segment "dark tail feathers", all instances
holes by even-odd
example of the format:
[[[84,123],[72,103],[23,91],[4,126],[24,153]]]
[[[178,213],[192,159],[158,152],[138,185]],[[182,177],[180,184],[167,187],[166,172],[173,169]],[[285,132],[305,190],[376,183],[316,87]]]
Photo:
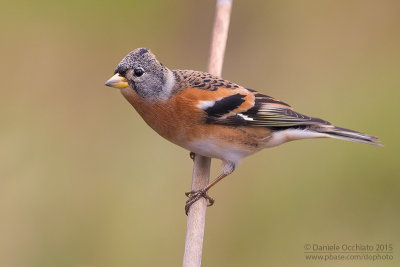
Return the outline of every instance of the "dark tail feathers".
[[[330,137],[343,140],[368,144],[381,146],[383,145],[376,142],[379,142],[379,138],[348,129],[343,128],[334,126],[332,125],[314,125],[310,127],[310,130],[321,133],[325,133],[326,134]]]

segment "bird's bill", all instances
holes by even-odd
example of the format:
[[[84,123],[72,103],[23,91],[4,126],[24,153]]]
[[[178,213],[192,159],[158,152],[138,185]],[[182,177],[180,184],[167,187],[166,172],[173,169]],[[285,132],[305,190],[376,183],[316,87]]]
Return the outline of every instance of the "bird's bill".
[[[129,86],[128,81],[118,73],[117,73],[108,80],[107,81],[105,84],[107,86],[113,87],[119,89],[121,89]]]

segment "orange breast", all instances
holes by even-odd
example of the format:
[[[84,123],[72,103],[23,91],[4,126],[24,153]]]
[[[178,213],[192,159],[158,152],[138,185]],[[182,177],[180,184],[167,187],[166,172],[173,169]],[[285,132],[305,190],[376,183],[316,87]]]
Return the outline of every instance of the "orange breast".
[[[198,101],[213,100],[227,96],[221,90],[209,91],[189,88],[182,91],[167,100],[163,100],[152,102],[145,100],[139,96],[131,89],[122,91],[124,96],[138,112],[149,126],[166,139],[176,144],[185,148],[191,142],[209,138],[219,141],[222,145],[242,147],[247,150],[260,150],[269,138],[270,132],[267,128],[259,127],[240,127],[206,124],[205,121],[205,112],[197,107]]]

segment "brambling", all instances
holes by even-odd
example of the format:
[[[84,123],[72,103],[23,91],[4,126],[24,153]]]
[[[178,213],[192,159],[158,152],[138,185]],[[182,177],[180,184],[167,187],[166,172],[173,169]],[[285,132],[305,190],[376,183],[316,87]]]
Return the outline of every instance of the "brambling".
[[[274,98],[204,72],[188,70],[170,70],[157,60],[150,50],[145,48],[138,48],[131,52],[119,63],[114,72],[115,75],[108,80],[105,85],[120,89],[122,94],[136,110],[148,125],[164,138],[196,154],[222,160],[222,173],[213,181],[203,189],[185,193],[189,198],[186,203],[185,208],[186,214],[193,203],[202,197],[208,199],[210,206],[214,201],[206,192],[219,181],[234,171],[236,166],[243,158],[263,149],[276,146],[294,140],[327,137],[374,145],[378,145],[378,138],[355,131],[335,126],[327,121],[297,113],[287,104]]]

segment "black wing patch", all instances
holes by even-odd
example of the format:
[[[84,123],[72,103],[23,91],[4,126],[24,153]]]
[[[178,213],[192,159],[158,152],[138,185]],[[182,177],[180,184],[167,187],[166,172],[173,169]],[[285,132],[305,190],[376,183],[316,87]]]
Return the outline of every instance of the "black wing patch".
[[[239,113],[228,117],[214,116],[208,116],[207,122],[217,124],[237,126],[249,126],[268,127],[276,129],[280,129],[296,127],[296,128],[311,125],[322,124],[326,125],[331,123],[324,120],[307,116],[294,111],[291,108],[288,104],[268,96],[262,94],[256,93],[255,96],[256,97],[254,106],[245,112]],[[243,95],[238,94],[233,96],[237,101],[233,106],[233,103],[225,103],[225,105],[232,105],[232,108],[223,114],[226,114],[233,110],[244,101],[243,99]],[[219,101],[231,102],[233,99],[224,101],[225,99]],[[214,106],[209,108],[210,109],[214,109]]]
[[[246,100],[244,99],[247,96],[239,93],[226,97],[222,98],[221,100],[215,101],[215,103],[211,106],[204,110],[207,114],[207,118],[214,119],[216,119],[228,114],[228,113],[237,108]]]

